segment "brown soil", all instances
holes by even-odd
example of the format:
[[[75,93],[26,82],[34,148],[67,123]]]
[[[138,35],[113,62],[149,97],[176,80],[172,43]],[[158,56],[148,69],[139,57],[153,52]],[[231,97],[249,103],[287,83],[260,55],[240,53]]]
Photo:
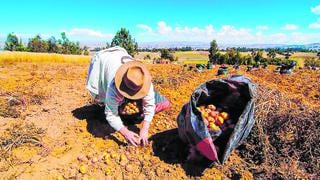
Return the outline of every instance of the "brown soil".
[[[155,86],[160,93],[167,97],[173,105],[169,110],[155,115],[150,131],[150,146],[135,148],[126,144],[125,140],[108,125],[101,107],[89,104],[91,99],[85,87],[86,76],[88,63],[18,63],[4,66],[0,66],[0,118],[0,137],[10,138],[5,132],[10,131],[13,127],[28,124],[34,124],[35,128],[44,129],[40,146],[32,143],[23,143],[19,146],[12,148],[8,158],[0,158],[0,177],[7,179],[11,178],[28,179],[158,179],[190,179],[196,176],[202,179],[252,179],[255,175],[256,169],[273,172],[279,172],[263,167],[267,164],[250,162],[250,157],[244,155],[238,150],[232,153],[225,165],[212,164],[203,162],[195,163],[186,161],[187,153],[186,146],[178,139],[176,118],[183,104],[187,102],[193,90],[202,83],[208,80],[216,78],[216,69],[199,73],[187,71],[177,65],[149,65]],[[272,70],[261,70],[261,71],[246,73],[242,71],[236,73],[245,73],[256,83],[266,88],[277,89],[282,93],[291,98],[293,103],[301,104],[307,109],[313,110],[320,107],[319,98],[320,93],[319,86],[319,73],[300,71],[295,75],[286,77],[272,74]],[[282,168],[295,171],[295,177],[310,177],[318,172],[308,172],[292,160],[287,166]],[[285,161],[281,161],[275,168],[281,169]],[[242,147],[243,152],[249,152],[249,147]],[[131,127],[133,131],[138,131],[137,127]]]

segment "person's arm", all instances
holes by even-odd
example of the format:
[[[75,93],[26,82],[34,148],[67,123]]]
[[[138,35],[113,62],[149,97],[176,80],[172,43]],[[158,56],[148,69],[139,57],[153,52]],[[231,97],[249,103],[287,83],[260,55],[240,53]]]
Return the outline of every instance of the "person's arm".
[[[154,89],[152,83],[150,89],[148,93],[143,99],[143,108],[144,114],[145,116],[144,121],[149,122],[151,122],[155,113],[155,94]]]
[[[145,116],[142,127],[140,131],[140,140],[142,140],[143,145],[147,145],[148,143],[148,132],[150,125],[151,122],[155,113],[155,98],[153,85],[151,85],[150,89],[146,97],[143,98],[143,104],[144,116]]]
[[[128,142],[135,146],[137,146],[138,143],[139,145],[139,140],[138,142],[139,137],[137,134],[129,130],[124,126],[122,121],[118,114],[118,107],[123,98],[118,95],[116,91],[115,87],[111,86],[108,90],[106,99],[105,104],[105,111],[106,119],[112,128],[119,132],[125,137]]]
[[[125,126],[123,124],[120,117],[112,111],[110,109],[106,104],[105,109],[105,111],[106,119],[109,124],[115,131],[118,131]]]

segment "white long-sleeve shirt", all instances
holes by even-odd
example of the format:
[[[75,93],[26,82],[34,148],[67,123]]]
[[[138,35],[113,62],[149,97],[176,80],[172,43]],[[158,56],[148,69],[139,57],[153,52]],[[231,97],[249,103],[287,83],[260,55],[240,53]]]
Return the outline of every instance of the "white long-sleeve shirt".
[[[121,103],[124,99],[124,98],[117,90],[113,81],[111,85],[108,90],[108,95],[107,93],[105,104],[105,110],[106,118],[109,123],[114,129],[118,131],[119,130],[124,126],[118,114],[118,108]],[[143,104],[144,120],[150,122],[152,121],[154,115],[155,107],[155,102],[153,86],[151,85],[150,89],[148,93],[143,99]]]
[[[91,94],[97,97],[99,101],[105,103],[105,109],[106,119],[111,126],[117,131],[121,129],[124,125],[119,116],[118,112],[118,108],[124,99],[124,98],[118,91],[115,86],[114,79],[116,73],[118,69],[123,63],[127,62],[132,61],[132,57],[126,52],[126,50],[120,47],[114,47],[96,53],[92,58],[91,63],[89,69],[86,88],[90,91]],[[152,84],[148,93],[143,99],[143,109],[145,117],[145,121],[151,122],[153,118],[155,109],[154,89]]]

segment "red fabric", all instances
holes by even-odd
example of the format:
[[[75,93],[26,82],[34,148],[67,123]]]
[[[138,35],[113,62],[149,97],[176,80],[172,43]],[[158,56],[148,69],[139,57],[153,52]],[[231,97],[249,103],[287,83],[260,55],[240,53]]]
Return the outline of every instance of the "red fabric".
[[[161,112],[162,111],[170,107],[171,107],[171,103],[169,101],[166,101],[156,104],[155,113]]]
[[[213,143],[212,138],[208,137],[209,138],[206,138],[200,141],[196,146],[197,150],[203,155],[210,160],[215,161],[219,158],[218,157],[216,149]]]

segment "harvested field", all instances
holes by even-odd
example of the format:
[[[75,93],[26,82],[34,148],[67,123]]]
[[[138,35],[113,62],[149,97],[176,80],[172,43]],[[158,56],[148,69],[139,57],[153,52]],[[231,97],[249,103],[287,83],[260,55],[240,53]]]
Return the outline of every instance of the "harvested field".
[[[227,162],[223,165],[215,164],[209,167],[207,163],[193,163],[186,160],[187,150],[184,144],[178,139],[176,118],[183,104],[188,101],[193,90],[202,83],[208,80],[217,78],[217,69],[209,70],[199,73],[184,70],[181,65],[148,65],[153,77],[154,87],[174,105],[168,110],[155,115],[150,131],[150,146],[136,148],[127,145],[121,135],[112,131],[111,127],[107,125],[102,107],[89,104],[90,97],[84,86],[86,79],[88,63],[46,62],[39,63],[33,62],[25,62],[17,63],[11,62],[0,64],[0,138],[1,152],[7,155],[0,160],[0,176],[5,178],[38,179],[42,178],[51,179],[82,179],[86,178],[103,179],[113,178],[120,179],[189,179],[196,177],[203,179],[213,178],[218,179],[286,178],[290,179],[319,177],[320,155],[320,111],[319,90],[320,71],[297,70],[293,76],[284,76],[273,73],[272,69],[247,72],[243,70],[231,72],[231,74],[243,74],[248,76],[259,86],[256,107],[256,122],[247,140],[232,153]],[[17,135],[16,129],[23,134],[23,138]]]

